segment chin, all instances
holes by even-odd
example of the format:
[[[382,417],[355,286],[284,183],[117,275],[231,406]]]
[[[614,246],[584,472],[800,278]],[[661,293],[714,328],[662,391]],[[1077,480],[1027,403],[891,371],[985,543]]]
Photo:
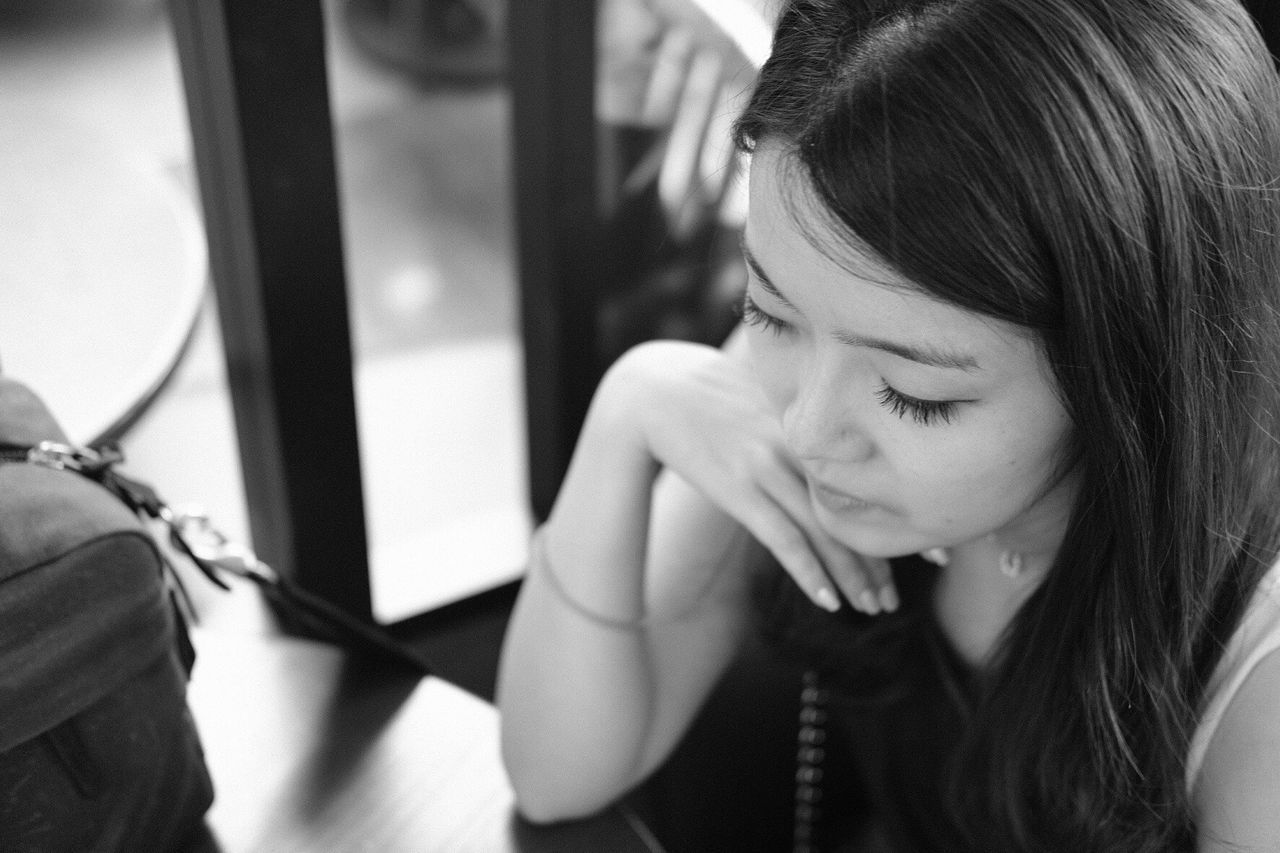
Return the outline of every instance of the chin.
[[[843,529],[826,528],[834,538],[846,547],[863,556],[888,559],[916,554],[935,545],[921,536],[912,532],[855,528],[846,525]]]
[[[873,509],[846,513],[832,512],[818,505],[815,510],[817,520],[826,532],[847,548],[863,556],[888,559],[912,555],[950,542],[954,538],[939,533],[922,531],[908,524],[905,516],[900,512],[877,506]]]

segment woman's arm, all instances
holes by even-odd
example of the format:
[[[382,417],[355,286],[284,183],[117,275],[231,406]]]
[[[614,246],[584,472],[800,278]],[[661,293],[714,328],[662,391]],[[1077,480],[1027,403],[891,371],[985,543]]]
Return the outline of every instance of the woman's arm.
[[[781,435],[759,389],[737,356],[690,344],[653,343],[632,350],[611,369],[597,392],[557,503],[543,531],[543,565],[531,567],[507,633],[499,676],[504,759],[524,815],[542,821],[583,816],[604,807],[645,778],[669,753],[735,653],[747,624],[747,577],[741,552],[756,539],[766,544],[809,595],[835,601],[830,571],[848,593],[866,584],[861,563],[818,531],[802,485],[782,446]]]
[[[600,809],[641,781],[675,741],[732,655],[743,626],[742,575],[735,570],[709,574],[738,527],[669,471],[661,475],[638,427],[652,377],[641,353],[631,353],[612,369],[596,395],[554,510],[544,529],[543,557],[550,565],[530,566],[504,644],[498,686],[505,762],[524,815],[542,821],[577,817]],[[626,631],[587,618],[566,603],[546,575],[553,570],[563,591],[592,611],[622,621],[638,621],[648,612],[648,623]],[[704,594],[685,619],[667,622],[664,617],[689,605],[685,598]],[[648,545],[651,514],[654,520],[652,554]]]
[[[1275,853],[1280,850],[1280,652],[1272,652],[1255,667],[1232,700],[1209,745],[1195,790],[1194,803],[1198,827],[1200,853]]]

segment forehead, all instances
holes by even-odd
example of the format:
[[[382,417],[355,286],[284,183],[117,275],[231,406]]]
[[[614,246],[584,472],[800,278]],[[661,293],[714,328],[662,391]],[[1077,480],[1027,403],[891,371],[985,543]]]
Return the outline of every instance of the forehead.
[[[980,363],[1003,360],[1015,354],[1039,364],[1039,347],[1036,336],[1024,328],[974,312],[935,297],[885,263],[834,220],[813,191],[799,161],[774,145],[762,145],[752,157],[750,172],[750,202],[743,243],[779,292],[817,324],[829,326],[837,338],[877,337],[907,344],[929,344],[972,353]]]
[[[883,286],[921,292],[914,284],[875,258],[873,253],[833,218],[817,195],[799,159],[773,144],[763,144],[751,157],[749,175],[749,205],[745,232],[749,243],[754,243],[753,237],[799,250],[861,279],[872,281]]]

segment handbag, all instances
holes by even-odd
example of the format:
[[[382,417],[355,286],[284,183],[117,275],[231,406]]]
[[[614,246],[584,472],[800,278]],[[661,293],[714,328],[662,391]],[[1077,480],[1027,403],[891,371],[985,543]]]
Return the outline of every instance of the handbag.
[[[129,509],[102,487],[70,471],[46,464],[1,464],[0,469],[0,850],[22,853],[76,851],[164,851],[181,849],[201,827],[214,793],[197,733],[184,694],[193,659],[184,623],[164,580],[164,560],[155,542]],[[39,399],[23,385],[0,377],[0,439],[14,446],[66,439]]]
[[[186,703],[186,686],[196,658],[187,629],[187,599],[169,553],[188,558],[210,582],[226,590],[234,577],[249,580],[264,594],[285,630],[345,646],[423,675],[431,672],[426,660],[375,625],[365,623],[275,573],[248,550],[225,538],[203,515],[175,512],[151,487],[120,472],[123,454],[116,444],[73,447],[39,398],[21,383],[0,376],[0,849],[6,853],[182,850],[205,838],[204,818],[214,794],[195,725]],[[148,525],[153,523],[169,534],[158,541]]]

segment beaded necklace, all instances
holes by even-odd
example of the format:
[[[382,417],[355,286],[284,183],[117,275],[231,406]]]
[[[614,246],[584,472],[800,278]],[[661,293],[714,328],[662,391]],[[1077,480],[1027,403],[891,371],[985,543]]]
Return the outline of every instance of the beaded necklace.
[[[808,669],[803,676],[797,745],[797,760],[793,838],[793,853],[818,853],[817,829],[821,811],[823,769],[822,764],[825,756],[828,691],[821,686],[816,671]]]

